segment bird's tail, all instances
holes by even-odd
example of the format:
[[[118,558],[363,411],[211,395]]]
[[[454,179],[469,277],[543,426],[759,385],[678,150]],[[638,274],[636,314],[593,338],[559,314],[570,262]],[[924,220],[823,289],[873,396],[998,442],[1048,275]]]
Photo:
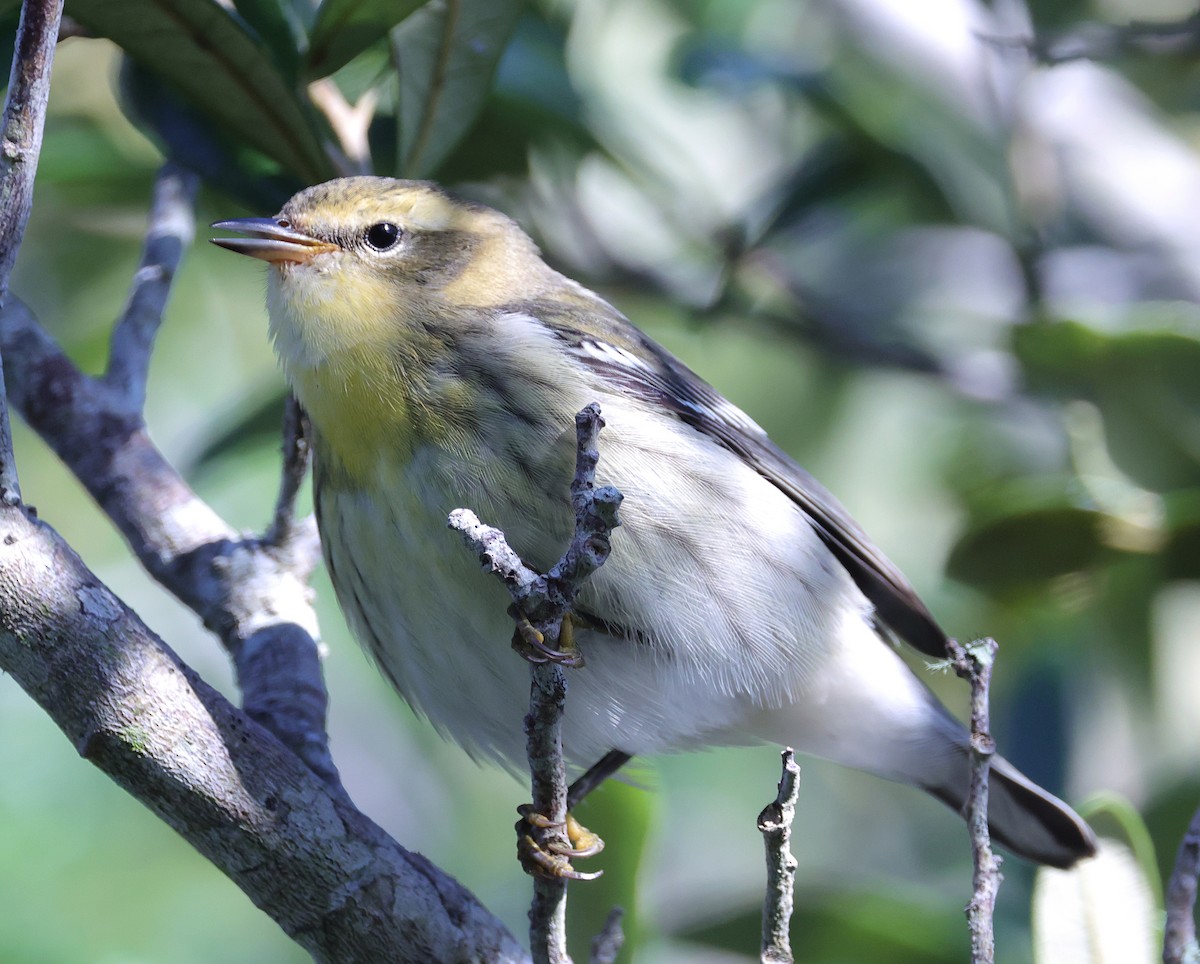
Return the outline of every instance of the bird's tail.
[[[1035,784],[1002,757],[993,756],[990,768],[988,808],[989,825],[993,839],[1019,855],[1037,862],[1060,868],[1068,868],[1078,860],[1095,854],[1096,841],[1092,830],[1067,804]],[[943,767],[936,783],[922,781],[922,787],[960,813],[964,813],[969,782],[966,748],[960,746]]]
[[[747,730],[757,737],[923,789],[962,814],[969,787],[968,734],[894,652],[861,621],[851,621],[808,695],[784,706],[762,711],[746,720]],[[1002,757],[992,757],[989,791],[989,821],[994,838],[1019,855],[1062,869],[1095,852],[1095,834],[1068,805],[1032,782]]]

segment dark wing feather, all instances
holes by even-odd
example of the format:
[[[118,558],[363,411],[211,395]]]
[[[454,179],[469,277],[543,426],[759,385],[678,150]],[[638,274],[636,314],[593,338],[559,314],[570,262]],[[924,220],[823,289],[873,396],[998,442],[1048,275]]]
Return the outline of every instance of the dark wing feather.
[[[841,563],[875,607],[877,618],[918,650],[938,659],[946,656],[946,636],[900,570],[884,556],[832,494],[772,442],[761,427],[670,354],[631,325],[611,307],[600,303],[604,313],[598,337],[582,331],[572,320],[573,309],[542,302],[520,306],[543,320],[568,344],[578,359],[630,394],[673,411],[680,420],[729,449],[792,499],[812,520],[818,536]],[[574,310],[587,310],[591,329],[596,330],[598,304],[593,303]]]

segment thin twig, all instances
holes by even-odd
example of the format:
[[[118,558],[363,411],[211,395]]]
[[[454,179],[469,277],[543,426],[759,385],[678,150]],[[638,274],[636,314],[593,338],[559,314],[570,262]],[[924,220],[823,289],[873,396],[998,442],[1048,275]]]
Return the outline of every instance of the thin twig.
[[[800,770],[791,747],[781,752],[782,772],[775,800],[764,808],[757,820],[758,828],[763,835],[767,870],[767,885],[763,908],[760,961],[764,964],[790,964],[794,959],[790,945],[790,921],[793,910],[794,884],[797,862],[791,851],[791,831],[799,790]]]
[[[954,640],[947,641],[954,670],[960,677],[969,681],[971,690],[970,781],[966,807],[966,815],[974,859],[973,895],[966,908],[971,937],[971,964],[993,964],[995,958],[994,909],[1001,881],[1000,858],[992,851],[988,821],[988,782],[990,761],[996,750],[990,731],[989,694],[990,679],[998,646],[993,639],[983,638],[963,647]]]
[[[104,380],[114,394],[114,401],[122,399],[128,412],[141,413],[145,404],[146,382],[154,340],[161,324],[166,304],[179,263],[194,236],[194,199],[198,181],[194,174],[167,162],[157,174],[142,254],[125,307],[113,330],[110,342],[110,357]]]
[[[0,305],[7,296],[8,285],[31,209],[34,183],[50,89],[50,77],[62,14],[63,0],[26,0],[21,9],[0,136]]]
[[[63,0],[26,0],[21,9],[0,133],[0,309],[7,303],[9,283],[31,210],[34,183],[50,90],[50,78],[63,8]],[[3,368],[0,362],[0,505],[15,506],[22,500],[14,455]]]
[[[624,935],[621,925],[623,912],[620,907],[611,909],[600,931],[591,941],[589,964],[614,964],[624,942]]]
[[[1080,60],[1109,61],[1124,55],[1181,57],[1191,55],[1200,47],[1200,12],[1195,12],[1181,19],[1158,21],[1133,20],[1124,25],[1087,22],[1050,36],[982,36],[982,40],[997,48],[1027,51],[1041,64],[1053,66]]]
[[[594,475],[599,456],[597,442],[603,423],[597,403],[589,404],[576,417],[577,459],[571,490],[576,524],[573,539],[560,561],[544,576],[526,566],[508,544],[502,531],[482,525],[471,510],[455,509],[448,521],[493,573],[505,583],[516,606],[552,649],[558,645],[563,620],[585,579],[603,564],[609,553],[611,530],[616,527],[621,495],[613,486],[594,487]],[[542,846],[556,839],[565,844],[560,827],[566,823],[567,788],[561,741],[561,721],[566,692],[566,680],[558,660],[531,663],[531,697],[526,726],[533,808],[553,825],[543,834],[534,837]],[[529,914],[532,952],[536,960],[559,964],[570,961],[566,951],[565,912],[566,878],[535,876],[534,897]]]
[[[1197,879],[1200,874],[1200,810],[1197,810],[1180,844],[1165,896],[1166,921],[1162,959],[1165,964],[1193,964],[1200,959],[1200,946],[1196,943],[1195,906],[1197,894]]]
[[[564,669],[556,663],[531,664],[530,707],[525,719],[528,758],[530,770],[532,809],[552,822],[544,834],[530,834],[543,848],[553,841],[565,846],[569,843],[560,827],[565,827],[567,816],[567,776],[562,747],[562,718],[565,707],[567,684]],[[567,877],[534,875],[533,880],[533,897],[529,911],[531,952],[537,964],[571,964],[567,950],[566,911]]]
[[[284,406],[282,433],[282,466],[280,486],[272,522],[264,536],[264,542],[274,547],[284,547],[297,537],[298,522],[295,513],[296,499],[307,473],[311,452],[307,434],[307,422],[305,414],[295,396],[289,393]]]

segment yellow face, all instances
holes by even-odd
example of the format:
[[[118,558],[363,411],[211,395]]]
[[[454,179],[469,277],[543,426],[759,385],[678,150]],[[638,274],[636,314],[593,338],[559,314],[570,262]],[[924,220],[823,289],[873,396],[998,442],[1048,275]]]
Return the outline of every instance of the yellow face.
[[[490,209],[453,198],[431,183],[357,176],[333,181],[304,190],[292,198],[274,218],[220,222],[215,226],[240,231],[250,237],[215,240],[223,247],[270,262],[269,303],[273,334],[286,367],[314,365],[337,356],[338,352],[403,339],[404,329],[419,324],[432,313],[439,316],[471,307],[489,307],[534,296],[550,282],[553,273],[545,266],[532,242],[510,219]]]
[[[221,222],[213,226],[240,231],[248,237],[216,240],[219,246],[269,262],[268,301],[271,334],[290,384],[321,434],[350,468],[367,472],[369,449],[385,440],[393,451],[415,433],[438,432],[456,398],[453,385],[436,378],[431,367],[445,356],[461,326],[482,324],[488,308],[534,298],[563,280],[542,262],[534,244],[510,219],[488,208],[455,199],[430,183],[358,176],[334,181],[301,191],[275,217]]]

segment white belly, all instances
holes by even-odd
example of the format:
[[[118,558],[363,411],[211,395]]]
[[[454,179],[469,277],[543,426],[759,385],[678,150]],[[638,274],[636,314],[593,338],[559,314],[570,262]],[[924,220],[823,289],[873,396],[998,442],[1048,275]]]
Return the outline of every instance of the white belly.
[[[662,494],[678,491],[683,470],[694,471],[695,457],[649,457],[654,477],[646,478],[647,452],[673,451],[660,435],[671,427],[645,420],[623,426],[611,420],[602,442],[598,482],[615,484],[626,495],[611,557],[580,596],[580,608],[632,632],[633,639],[585,630],[577,635],[586,665],[569,671],[564,743],[568,758],[585,767],[613,748],[637,755],[754,738],[744,727],[764,710],[803,700],[821,701],[836,641],[849,619],[860,628],[869,605],[790,500],[731,454],[697,436],[709,473],[703,517],[663,500]],[[408,702],[474,755],[495,757],[521,767],[524,760],[523,717],[528,707],[529,665],[509,648],[513,629],[507,592],[445,524],[449,510],[463,505],[507,532],[515,548],[533,549],[532,565],[547,565],[565,542],[569,515],[565,482],[560,500],[545,499],[534,519],[485,477],[488,455],[476,461],[428,447],[400,472],[404,482],[374,494],[319,485],[320,517],[331,576],[352,628]]]

